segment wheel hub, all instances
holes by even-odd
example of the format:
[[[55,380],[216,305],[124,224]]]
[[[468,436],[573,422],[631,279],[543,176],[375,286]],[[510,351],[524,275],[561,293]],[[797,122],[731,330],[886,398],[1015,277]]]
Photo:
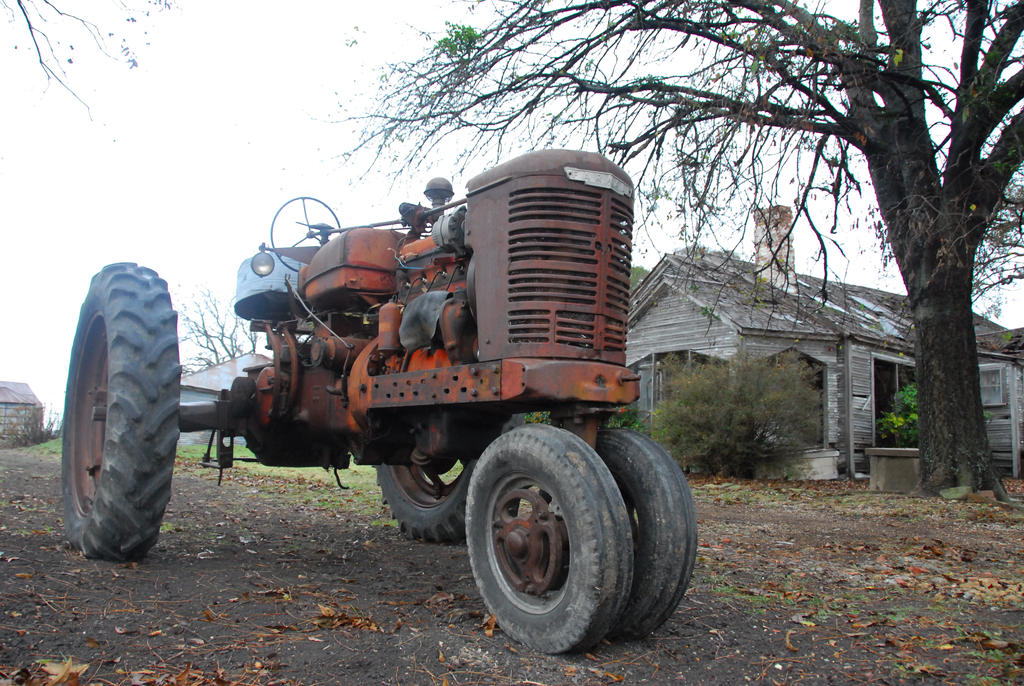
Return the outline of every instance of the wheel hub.
[[[537,490],[517,489],[505,494],[497,503],[493,525],[493,543],[499,565],[504,576],[517,591],[533,595],[540,595],[561,587],[566,578],[569,547],[568,534],[564,524],[551,510],[548,502]]]
[[[107,378],[108,370],[106,329],[104,320],[97,316],[90,321],[83,349],[80,374],[73,392],[75,397],[68,429],[73,434],[72,449],[69,456],[71,463],[71,495],[75,508],[80,515],[86,515],[91,510],[101,473],[107,414]]]

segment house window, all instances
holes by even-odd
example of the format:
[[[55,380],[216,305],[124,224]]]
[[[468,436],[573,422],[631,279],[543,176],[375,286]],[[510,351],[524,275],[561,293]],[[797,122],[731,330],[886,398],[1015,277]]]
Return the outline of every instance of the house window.
[[[1006,404],[1004,392],[1003,374],[1003,370],[1001,366],[981,366],[980,371],[981,393],[981,398],[983,406],[998,406]]]

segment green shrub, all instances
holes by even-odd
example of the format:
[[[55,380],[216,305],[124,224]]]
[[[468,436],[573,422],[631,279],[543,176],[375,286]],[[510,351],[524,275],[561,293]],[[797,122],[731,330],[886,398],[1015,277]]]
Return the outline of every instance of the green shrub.
[[[730,477],[753,477],[758,467],[781,464],[815,442],[821,420],[819,391],[814,388],[814,371],[793,353],[767,359],[756,359],[740,356],[728,363],[686,365],[675,359],[666,360],[666,394],[654,417],[654,436],[670,451],[681,466]]]
[[[884,414],[877,420],[876,424],[880,437],[885,444],[892,447],[907,448],[916,448],[918,444],[918,415],[917,392],[916,384],[909,384],[896,393],[893,410]]]
[[[634,406],[623,406],[618,408],[602,423],[601,428],[623,428],[632,430],[649,435],[649,428],[640,416],[639,411]],[[535,411],[523,415],[523,423],[530,424],[553,424],[550,411]]]
[[[650,430],[647,424],[641,417],[638,409],[633,406],[624,406],[617,409],[603,424],[603,428],[610,428],[608,429],[621,428],[628,429],[645,434],[649,434]]]
[[[550,411],[533,411],[523,415],[523,423],[528,424],[551,424]]]

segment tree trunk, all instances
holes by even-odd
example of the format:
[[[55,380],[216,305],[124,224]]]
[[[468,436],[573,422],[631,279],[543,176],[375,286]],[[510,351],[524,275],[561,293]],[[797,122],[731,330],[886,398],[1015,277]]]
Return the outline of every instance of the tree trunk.
[[[910,299],[915,327],[915,348],[919,411],[919,444],[921,459],[921,490],[931,494],[952,486],[966,486],[974,490],[992,490],[1004,496],[1001,483],[994,475],[980,394],[979,368],[971,300],[971,270],[969,265],[934,269],[925,281],[930,284],[919,290],[909,285]]]
[[[905,121],[901,127],[882,127],[879,136],[891,144],[887,147],[877,147],[867,158],[880,211],[886,224],[887,237],[907,289],[913,319],[919,418],[918,439],[921,461],[920,491],[933,494],[948,487],[965,486],[975,490],[991,490],[1002,500],[1007,496],[1000,480],[995,477],[980,394],[980,380],[972,298],[973,268],[977,242],[970,239],[971,221],[976,221],[969,201],[953,202],[947,199],[966,197],[967,189],[944,186],[936,168],[927,129]]]

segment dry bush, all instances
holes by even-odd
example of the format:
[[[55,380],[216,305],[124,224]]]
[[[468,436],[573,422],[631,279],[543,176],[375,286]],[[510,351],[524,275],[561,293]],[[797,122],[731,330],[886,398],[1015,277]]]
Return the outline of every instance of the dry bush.
[[[27,413],[26,420],[11,430],[9,434],[2,437],[3,444],[9,447],[22,447],[40,444],[50,440],[60,435],[62,428],[62,418],[56,412],[48,411],[42,407],[34,407]]]
[[[766,359],[756,359],[740,356],[729,362],[685,365],[676,359],[667,359],[666,396],[654,416],[654,435],[670,451],[681,466],[719,475],[752,478],[759,467],[782,463],[814,443],[821,420],[819,392],[814,389],[814,371],[794,354]]]

